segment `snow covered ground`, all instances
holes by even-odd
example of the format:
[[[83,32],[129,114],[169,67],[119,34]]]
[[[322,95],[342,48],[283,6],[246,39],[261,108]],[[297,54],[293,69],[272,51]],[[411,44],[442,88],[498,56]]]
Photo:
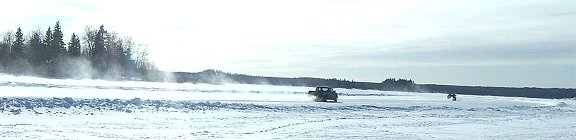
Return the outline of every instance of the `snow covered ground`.
[[[313,87],[299,87],[231,84],[221,85],[160,83],[138,82],[118,82],[91,80],[62,80],[0,75],[0,139],[301,139],[305,138],[318,139],[576,139],[576,99],[544,99],[484,96],[458,95],[458,101],[446,100],[446,94],[428,93],[387,92],[366,90],[336,89],[340,94],[338,103],[313,102],[305,93]]]

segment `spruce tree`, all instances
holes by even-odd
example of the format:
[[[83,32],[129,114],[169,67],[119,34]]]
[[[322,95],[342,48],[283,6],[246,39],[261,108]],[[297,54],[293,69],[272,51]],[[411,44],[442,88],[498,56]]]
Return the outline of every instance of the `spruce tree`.
[[[18,59],[25,58],[24,45],[24,40],[23,35],[21,29],[22,28],[18,28],[15,34],[15,39],[12,46],[10,56],[14,59]]]
[[[30,51],[29,56],[29,61],[33,66],[37,66],[41,64],[42,62],[41,56],[44,51],[44,45],[43,47],[41,36],[39,31],[37,31],[33,33],[32,36],[28,42],[29,46],[28,46]]]
[[[104,25],[101,25],[98,31],[95,36],[94,41],[94,46],[91,51],[91,59],[92,65],[100,75],[104,73],[107,69],[107,62],[106,64],[107,56],[107,51],[105,45],[105,36],[107,32],[104,28]]]
[[[76,33],[73,33],[70,40],[68,48],[68,54],[73,57],[79,57],[81,54],[81,46],[79,37],[74,34]]]
[[[50,56],[50,51],[49,49],[51,45],[52,39],[53,41],[53,36],[52,32],[51,27],[48,27],[48,29],[45,34],[43,41],[42,40],[43,47],[41,55],[40,54],[39,58],[43,64],[47,64],[51,63]]]
[[[63,35],[59,22],[59,20],[54,27],[53,33],[52,37],[53,37],[51,41],[50,42],[49,53],[50,51],[50,60],[55,62],[59,57],[64,54],[65,50],[64,46]]]

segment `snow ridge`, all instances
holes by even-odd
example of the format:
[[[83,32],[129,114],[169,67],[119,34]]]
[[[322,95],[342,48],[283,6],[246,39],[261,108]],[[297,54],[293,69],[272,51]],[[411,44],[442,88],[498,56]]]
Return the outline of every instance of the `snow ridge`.
[[[99,111],[114,111],[130,113],[135,112],[156,112],[160,111],[171,112],[188,112],[196,110],[239,110],[262,111],[285,112],[297,111],[302,112],[335,111],[392,111],[415,112],[439,110],[446,111],[487,111],[510,112],[521,112],[529,110],[538,111],[554,111],[559,109],[568,107],[568,105],[561,103],[555,106],[513,106],[493,108],[494,107],[480,108],[468,108],[441,106],[408,106],[404,107],[398,106],[358,105],[339,105],[327,106],[305,105],[288,106],[286,105],[274,105],[247,103],[226,103],[215,101],[184,101],[162,100],[143,100],[139,98],[134,98],[129,100],[121,99],[101,99],[97,98],[91,99],[76,99],[68,97],[62,98],[16,97],[5,97],[0,99],[0,111],[3,113],[17,115],[24,111],[29,111],[38,114],[53,113],[52,109],[80,109],[89,114]],[[574,110],[562,110],[565,111],[570,111],[574,112]],[[43,112],[38,110],[45,110]]]

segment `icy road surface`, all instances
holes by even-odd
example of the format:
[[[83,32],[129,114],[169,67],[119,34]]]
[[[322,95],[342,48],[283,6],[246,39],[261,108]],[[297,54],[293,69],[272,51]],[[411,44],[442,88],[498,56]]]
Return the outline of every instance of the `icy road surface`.
[[[446,94],[393,92],[341,89],[335,89],[341,94],[337,103],[314,102],[305,93],[313,87],[298,87],[230,84],[224,85],[184,84],[135,82],[117,82],[90,80],[60,80],[0,75],[0,139],[301,139],[305,138],[318,139],[572,139],[576,139],[576,99],[545,99],[458,95],[458,101],[446,100]]]

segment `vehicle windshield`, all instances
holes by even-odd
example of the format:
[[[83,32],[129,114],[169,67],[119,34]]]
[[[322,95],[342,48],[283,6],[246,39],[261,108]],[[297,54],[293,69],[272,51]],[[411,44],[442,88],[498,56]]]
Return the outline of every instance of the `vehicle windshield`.
[[[329,91],[330,88],[326,87],[318,87],[317,90],[320,91]]]

